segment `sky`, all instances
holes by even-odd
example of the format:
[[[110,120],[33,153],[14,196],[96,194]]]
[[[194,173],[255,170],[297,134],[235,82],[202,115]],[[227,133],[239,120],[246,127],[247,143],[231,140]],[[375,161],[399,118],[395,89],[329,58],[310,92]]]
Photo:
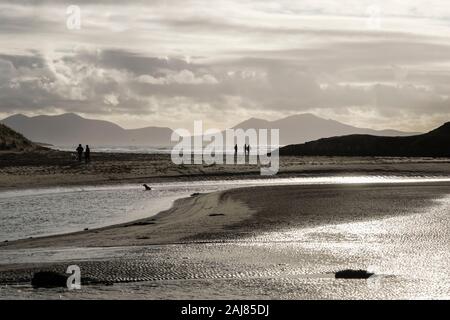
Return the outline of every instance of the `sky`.
[[[195,120],[203,120],[205,128],[227,128],[251,117],[273,120],[295,114],[308,112],[356,126],[378,129],[390,128],[408,131],[426,131],[450,120],[450,2],[433,0],[384,1],[346,0],[333,1],[327,0],[218,0],[86,1],[8,1],[0,0],[0,119],[19,112],[27,115],[77,113],[86,117],[113,121],[128,129],[152,125],[191,129]]]

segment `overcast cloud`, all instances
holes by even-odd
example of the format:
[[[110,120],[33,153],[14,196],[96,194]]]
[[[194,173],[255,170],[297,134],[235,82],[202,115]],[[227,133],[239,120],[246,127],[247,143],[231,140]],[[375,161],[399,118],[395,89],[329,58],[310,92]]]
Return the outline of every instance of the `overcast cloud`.
[[[0,118],[19,112],[30,115],[75,112],[88,117],[110,120],[129,128],[150,125],[191,128],[193,120],[202,119],[208,127],[226,128],[250,117],[275,119],[297,113],[309,112],[355,125],[378,129],[391,128],[414,131],[425,131],[450,120],[450,4],[446,0],[380,1],[345,0],[341,1],[194,0],[112,1],[57,1],[0,1]],[[68,5],[77,5],[81,10],[81,30],[72,30],[66,27]]]

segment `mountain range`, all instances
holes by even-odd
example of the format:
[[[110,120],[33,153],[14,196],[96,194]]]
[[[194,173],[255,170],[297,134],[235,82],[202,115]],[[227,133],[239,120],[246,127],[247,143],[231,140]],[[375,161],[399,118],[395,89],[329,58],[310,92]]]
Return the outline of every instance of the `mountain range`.
[[[351,135],[321,139],[301,144],[289,145],[279,149],[280,155],[313,156],[388,156],[393,157],[397,156],[406,157],[450,157],[450,121],[441,126],[427,133],[404,137],[385,137],[369,135]]]
[[[87,119],[72,113],[67,113],[61,115],[51,116],[45,115],[30,117],[19,114],[8,117],[0,122],[19,132],[31,140],[62,146],[79,144],[77,143],[96,145],[127,146],[140,146],[145,145],[154,146],[167,145],[173,130],[162,127],[148,127],[137,129],[125,129],[111,122],[100,120]]]
[[[111,122],[100,120],[87,119],[73,113],[52,116],[44,115],[30,117],[20,114],[13,115],[0,121],[14,130],[19,132],[32,141],[37,141],[61,146],[74,145],[80,143],[87,143],[91,145],[116,146],[169,146],[173,144],[170,140],[172,129],[165,127],[148,127],[136,129],[125,129]],[[246,130],[250,128],[261,129],[280,129],[280,145],[284,145],[296,143],[301,143],[322,138],[352,134],[368,134],[384,136],[407,136],[413,133],[390,130],[383,130],[379,131],[370,129],[354,127],[340,122],[321,118],[311,114],[300,114],[273,121],[251,118],[233,127],[234,130],[240,128]]]
[[[280,145],[297,144],[322,138],[352,134],[367,134],[383,136],[407,136],[417,134],[413,132],[405,132],[393,130],[376,130],[356,127],[333,120],[321,118],[309,113],[305,113],[287,117],[273,121],[269,121],[256,118],[252,118],[241,123],[232,128],[236,129],[240,128],[245,130],[250,128],[271,129],[280,129]]]

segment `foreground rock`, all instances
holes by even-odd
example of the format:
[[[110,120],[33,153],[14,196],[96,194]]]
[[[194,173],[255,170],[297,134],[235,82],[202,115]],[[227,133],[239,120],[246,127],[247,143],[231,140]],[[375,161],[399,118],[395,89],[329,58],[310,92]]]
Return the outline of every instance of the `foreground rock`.
[[[59,288],[66,287],[67,283],[68,275],[50,271],[43,271],[39,272],[36,272],[33,276],[31,283],[34,288]]]
[[[344,270],[336,272],[335,274],[335,278],[338,279],[367,279],[371,277],[374,273],[367,272],[366,270],[353,270],[347,269],[349,270]]]

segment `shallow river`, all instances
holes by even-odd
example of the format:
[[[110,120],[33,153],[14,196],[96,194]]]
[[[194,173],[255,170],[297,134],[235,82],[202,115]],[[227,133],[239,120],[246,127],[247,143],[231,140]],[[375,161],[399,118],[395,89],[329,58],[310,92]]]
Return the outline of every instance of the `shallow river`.
[[[116,284],[112,286],[85,286],[79,291],[68,291],[61,289],[33,289],[29,286],[0,286],[0,298],[146,298],[150,299],[191,298],[207,299],[212,298],[254,298],[332,299],[355,298],[429,298],[450,299],[450,194],[434,200],[434,205],[422,213],[315,227],[264,233],[244,239],[222,243],[166,245],[126,248],[68,248],[54,249],[0,250],[0,263],[47,262],[115,259],[119,257],[137,265],[151,271],[148,281]],[[194,192],[207,192],[245,186],[268,184],[328,184],[351,183],[382,183],[450,181],[443,177],[329,177],[325,178],[309,178],[153,184],[154,190],[146,193],[137,185],[121,186],[30,190],[0,193],[1,219],[0,234],[3,239],[10,239],[79,230],[146,217],[170,207],[174,199],[187,196]],[[368,280],[335,280],[331,273],[344,268],[366,269],[377,274]],[[117,269],[124,268],[123,264],[118,264]]]

